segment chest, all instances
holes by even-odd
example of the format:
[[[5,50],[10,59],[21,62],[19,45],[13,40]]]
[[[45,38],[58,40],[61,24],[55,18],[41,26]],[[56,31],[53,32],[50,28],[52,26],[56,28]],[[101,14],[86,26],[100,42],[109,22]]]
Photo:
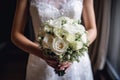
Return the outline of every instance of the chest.
[[[33,8],[36,9],[37,13],[38,11],[38,16],[40,17],[43,22],[49,19],[54,18],[52,19],[57,18],[61,16],[64,16],[76,19],[80,19],[82,11],[82,0],[31,0],[31,7],[30,5],[31,9],[31,12]]]

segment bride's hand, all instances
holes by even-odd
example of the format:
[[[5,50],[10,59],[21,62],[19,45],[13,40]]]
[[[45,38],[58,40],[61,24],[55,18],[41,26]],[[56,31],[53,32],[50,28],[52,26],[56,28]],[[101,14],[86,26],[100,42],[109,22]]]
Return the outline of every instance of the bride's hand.
[[[58,70],[66,70],[70,67],[72,63],[71,62],[67,62],[67,61],[59,64],[59,62],[55,59],[49,58],[44,56],[44,59],[47,63],[49,65],[55,69]]]
[[[48,65],[56,69],[59,69],[58,65],[59,65],[58,61],[55,59],[44,56],[44,58],[43,58],[47,63]]]
[[[67,61],[62,63],[59,63],[56,59],[47,57],[48,56],[44,56],[42,53],[41,58],[44,59],[47,63],[47,64],[56,69],[57,70],[67,70],[70,66],[72,63]]]
[[[59,65],[59,70],[66,70],[70,67],[72,63],[67,61],[65,62],[64,62],[60,64]]]

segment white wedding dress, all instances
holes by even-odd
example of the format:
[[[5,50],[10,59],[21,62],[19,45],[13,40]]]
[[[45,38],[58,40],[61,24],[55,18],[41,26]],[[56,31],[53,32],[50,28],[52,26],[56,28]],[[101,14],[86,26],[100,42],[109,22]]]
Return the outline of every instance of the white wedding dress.
[[[73,62],[73,63],[67,70],[65,75],[61,77],[56,74],[55,75],[54,69],[45,62],[45,61],[38,57],[34,55],[30,54],[28,62],[26,76],[26,80],[93,80],[92,70],[91,69],[91,65],[88,54],[86,52],[85,55],[81,57],[80,58],[80,62]],[[42,23],[52,18],[54,19],[59,17],[62,16],[66,16],[75,19],[81,19],[82,10],[83,6],[83,0],[31,0],[30,3],[30,11],[32,19],[35,35],[37,37],[38,32],[40,28],[41,26],[42,28]]]

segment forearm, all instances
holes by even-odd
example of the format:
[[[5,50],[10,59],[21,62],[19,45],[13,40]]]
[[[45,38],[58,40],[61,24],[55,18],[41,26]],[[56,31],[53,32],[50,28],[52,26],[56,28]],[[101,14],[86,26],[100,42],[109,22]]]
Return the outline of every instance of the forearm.
[[[86,29],[88,32],[88,37],[89,45],[96,39],[97,33],[96,25],[95,18],[94,10],[93,5],[93,0],[84,0],[83,14],[83,18]]]
[[[39,47],[37,43],[36,45],[36,43],[31,41],[25,37],[25,36],[20,33],[19,33],[15,32],[17,33],[12,34],[11,39],[14,44],[21,49],[28,53],[29,53],[33,54],[42,58],[43,57],[41,53],[42,53],[42,52]]]
[[[27,0],[18,0],[17,3],[16,10],[15,14],[12,28],[11,33],[11,39],[14,44],[21,49],[27,52],[28,53],[30,53],[36,55],[40,57],[42,57],[41,54],[41,50],[40,50],[38,45],[35,43],[26,38],[24,35],[25,23],[26,25],[27,19],[28,7]]]

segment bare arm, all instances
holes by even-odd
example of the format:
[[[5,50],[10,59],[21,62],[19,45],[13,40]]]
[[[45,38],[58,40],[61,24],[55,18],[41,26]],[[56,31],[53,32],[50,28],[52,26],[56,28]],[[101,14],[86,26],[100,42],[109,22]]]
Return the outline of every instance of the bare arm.
[[[36,43],[33,42],[28,39],[24,36],[24,30],[27,18],[27,13],[28,7],[27,0],[18,0],[17,3],[16,10],[13,23],[11,35],[11,39],[14,44],[23,50],[29,53],[32,53],[33,54],[41,57],[40,52],[41,54],[41,51]]]
[[[86,28],[88,32],[88,36],[89,44],[91,44],[95,39],[97,35],[96,25],[95,21],[95,17],[93,5],[93,0],[82,0],[84,1],[83,4],[84,5],[83,8],[83,18],[85,25]]]
[[[43,55],[42,52],[37,44],[31,41],[24,36],[24,31],[27,18],[27,13],[28,7],[27,0],[18,0],[17,3],[16,11],[15,14],[12,28],[11,37],[12,42],[17,46],[23,50],[27,52],[35,55],[45,60],[48,64],[49,65],[55,68],[58,68],[57,64],[58,64],[55,60],[51,59],[48,58]]]

